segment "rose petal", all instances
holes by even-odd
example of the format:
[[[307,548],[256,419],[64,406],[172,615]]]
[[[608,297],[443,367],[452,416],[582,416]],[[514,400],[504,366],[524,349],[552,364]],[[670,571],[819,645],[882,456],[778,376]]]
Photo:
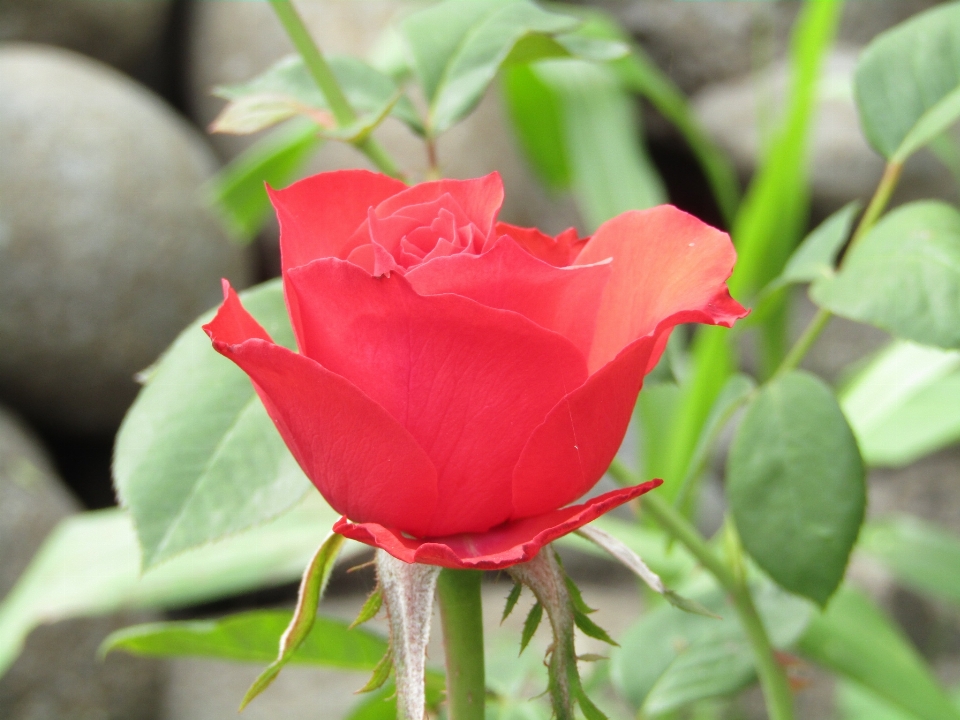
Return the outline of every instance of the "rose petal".
[[[563,267],[571,264],[589,238],[579,239],[577,232],[574,228],[569,228],[554,238],[545,234],[538,229],[521,227],[502,222],[498,222],[495,227],[496,236],[506,235],[512,238],[530,254],[554,266]]]
[[[606,287],[598,316],[595,336],[588,363],[591,374],[595,372],[635,340],[651,333],[662,320],[681,311],[703,311],[711,324],[730,326],[748,312],[729,297],[725,284],[732,271],[736,254],[728,235],[671,206],[659,206],[648,210],[627,212],[603,224],[584,247],[574,264],[591,264],[610,257],[614,258],[611,278]]]
[[[647,367],[654,343],[652,338],[644,338],[631,346],[562,400],[531,435],[513,472],[513,519],[535,516],[574,501],[588,491],[603,475],[622,443]]]
[[[319,491],[336,510],[358,520],[383,523],[417,535],[427,532],[437,504],[436,469],[410,434],[382,408],[347,381],[312,360],[271,342],[259,324],[248,314],[233,291],[226,286],[227,297],[213,321],[203,327],[213,341],[214,348],[246,372],[288,447]]]
[[[484,177],[466,180],[447,179],[414,185],[380,203],[375,210],[378,218],[386,218],[408,207],[429,203],[447,195],[461,208],[467,219],[478,227],[485,236],[491,232],[497,214],[502,204],[504,196],[503,185],[499,173],[494,172]]]
[[[347,262],[325,258],[288,273],[289,286],[303,311],[301,345],[303,353],[356,385],[406,427],[431,459],[438,472],[439,503],[430,535],[487,530],[510,517],[512,471],[528,438],[559,400],[586,379],[584,356],[565,338],[543,329],[516,313],[485,307],[469,299],[450,294],[422,297],[399,274],[378,278]]]
[[[365,170],[343,170],[312,175],[282,190],[267,189],[280,224],[281,261],[283,270],[302,265],[320,257],[346,257],[353,248],[343,244],[367,218],[368,209],[376,206],[387,198],[405,190],[407,186],[399,180]]]
[[[586,357],[589,353],[594,334],[597,312],[611,269],[609,262],[586,266],[559,268],[538,259],[527,252],[509,237],[503,235],[491,249],[480,255],[462,253],[427,262],[408,271],[406,278],[420,295],[451,293],[470,298],[485,306],[517,312],[542,327],[561,334],[573,343]]]
[[[577,529],[616,507],[661,485],[662,480],[652,480],[634,487],[618,489],[591,499],[580,505],[551,511],[538,516],[508,522],[484,533],[471,533],[421,540],[405,536],[397,530],[376,523],[353,523],[342,517],[335,525],[333,530],[347,537],[382,549],[404,562],[430,564],[457,569],[495,570],[531,560],[543,546]]]

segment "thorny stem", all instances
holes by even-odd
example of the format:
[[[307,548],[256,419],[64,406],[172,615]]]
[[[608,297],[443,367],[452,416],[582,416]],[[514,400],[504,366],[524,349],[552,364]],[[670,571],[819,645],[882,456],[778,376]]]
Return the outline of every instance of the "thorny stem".
[[[339,125],[344,127],[357,120],[357,114],[353,109],[321,51],[312,38],[302,19],[290,0],[269,0],[280,22],[294,46],[303,59],[309,72],[324,96]],[[363,153],[383,172],[394,177],[402,179],[402,174],[393,160],[376,141],[369,137],[354,144]]]
[[[902,163],[892,161],[887,164],[879,184],[850,241],[851,249],[871,229],[885,208],[898,182],[902,169]],[[775,372],[773,377],[778,377],[796,368],[816,341],[833,316],[831,312],[821,308],[803,331]]]
[[[441,613],[447,672],[447,717],[451,720],[484,720],[485,710],[485,686],[481,591],[482,571],[443,569],[438,580],[438,597]]]
[[[642,506],[664,530],[684,545],[717,580],[727,592],[733,602],[753,651],[757,670],[763,690],[770,720],[792,720],[794,716],[792,695],[786,674],[778,662],[768,635],[758,613],[745,579],[734,572],[716,554],[692,524],[672,505],[654,493],[650,493],[641,498]],[[609,474],[622,484],[635,484],[639,481],[630,470],[617,459],[610,465]]]

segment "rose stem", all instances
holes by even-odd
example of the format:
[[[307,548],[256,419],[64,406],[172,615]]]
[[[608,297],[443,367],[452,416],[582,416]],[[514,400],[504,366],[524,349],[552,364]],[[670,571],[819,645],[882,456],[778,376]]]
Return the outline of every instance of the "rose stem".
[[[873,226],[886,206],[898,182],[902,168],[902,162],[891,161],[887,165],[878,186],[851,239],[849,247],[853,247]],[[813,345],[833,317],[831,311],[820,308],[789,351],[773,376],[777,377],[796,368]]]
[[[351,106],[330,67],[319,48],[313,40],[296,9],[289,0],[269,0],[279,20],[325,98],[339,125],[344,127],[357,120],[357,115]],[[400,179],[402,175],[395,163],[383,148],[371,137],[353,144],[362,152],[384,173]]]
[[[438,580],[438,596],[440,608],[446,660],[446,675],[447,715],[450,720],[485,720],[485,679],[481,587],[482,571],[443,569]]]
[[[792,695],[787,677],[776,659],[772,645],[757,611],[744,577],[731,570],[715,553],[696,529],[669,503],[654,493],[649,493],[641,499],[642,506],[664,530],[683,544],[718,581],[728,593],[733,602],[752,648],[770,720],[792,720],[794,716]],[[637,484],[640,480],[621,462],[615,459],[608,472],[616,480],[622,484]]]

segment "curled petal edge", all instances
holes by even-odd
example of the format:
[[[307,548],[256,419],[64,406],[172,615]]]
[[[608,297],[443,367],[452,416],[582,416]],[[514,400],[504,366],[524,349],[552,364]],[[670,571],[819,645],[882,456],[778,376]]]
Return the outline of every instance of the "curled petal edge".
[[[632,487],[618,489],[593,498],[582,504],[551,511],[540,515],[507,522],[486,532],[464,534],[421,540],[404,535],[401,531],[374,523],[353,523],[343,516],[332,529],[348,538],[382,549],[403,562],[436,565],[453,569],[497,570],[533,559],[542,547],[564,535],[574,531],[609,511],[661,485],[663,480],[654,479]]]

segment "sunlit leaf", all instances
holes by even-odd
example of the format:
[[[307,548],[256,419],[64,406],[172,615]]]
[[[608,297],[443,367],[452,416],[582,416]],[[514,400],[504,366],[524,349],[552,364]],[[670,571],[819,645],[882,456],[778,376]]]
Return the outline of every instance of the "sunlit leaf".
[[[289,509],[312,488],[286,447],[243,371],[214,351],[200,326],[213,316],[211,311],[190,325],[163,355],[123,422],[116,441],[113,471],[120,501],[132,514],[143,551],[144,566],[148,567],[184,551],[257,525]],[[279,281],[272,281],[240,294],[246,306],[277,342],[292,348],[294,343]]]
[[[889,213],[850,250],[839,273],[831,279],[822,278],[813,284],[811,296],[817,304],[838,315],[874,325],[904,339],[945,348],[960,348],[960,211],[941,201],[919,201],[901,207]]]
[[[862,53],[856,70],[854,88],[864,134],[876,150],[891,161],[901,162],[942,132],[960,117],[960,4],[952,3],[924,12],[877,36]]]
[[[852,427],[866,463],[875,466],[902,466],[960,440],[960,351],[949,351],[904,341],[895,341],[879,353],[846,384],[840,396],[841,405]]]

